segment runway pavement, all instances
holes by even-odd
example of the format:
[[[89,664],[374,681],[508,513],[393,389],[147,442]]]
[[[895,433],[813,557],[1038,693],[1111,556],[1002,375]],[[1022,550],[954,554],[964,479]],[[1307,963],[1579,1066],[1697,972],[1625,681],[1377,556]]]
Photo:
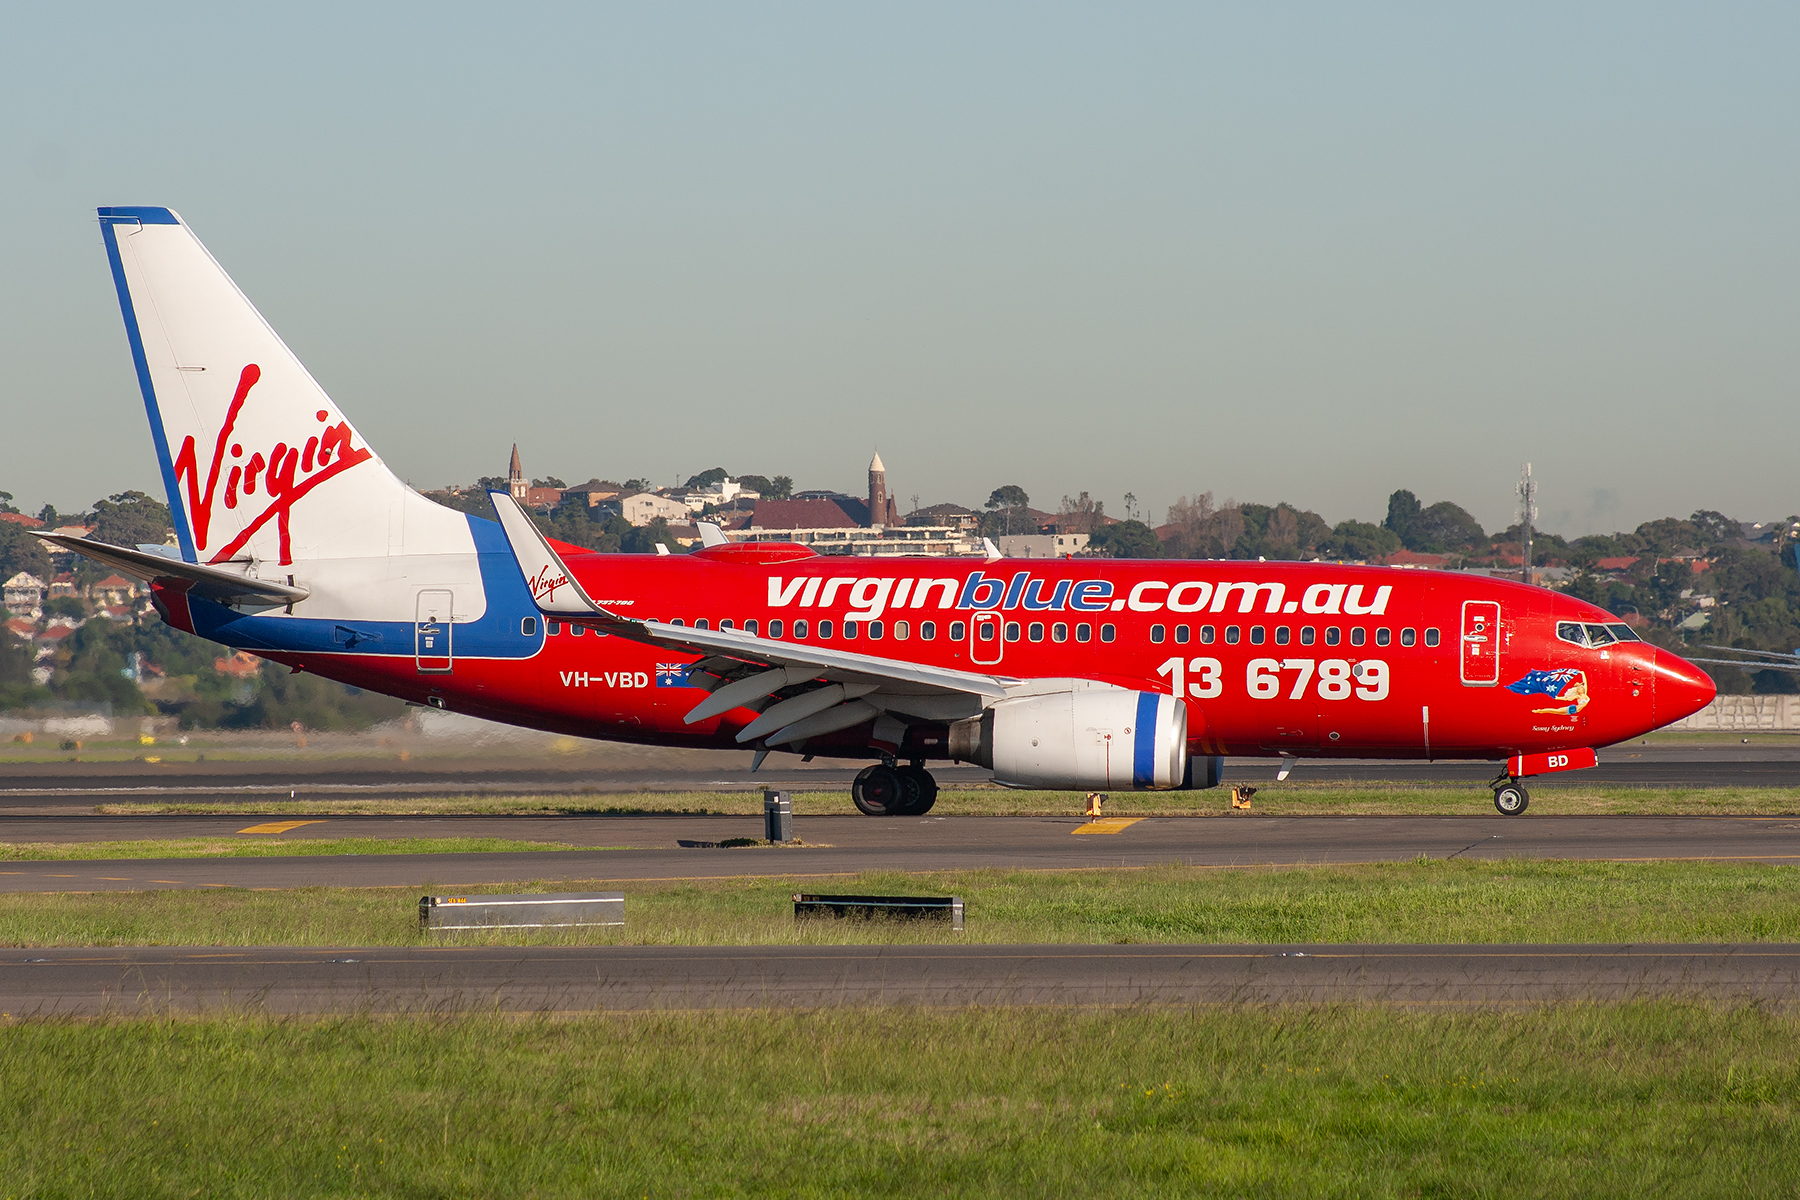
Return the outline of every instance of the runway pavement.
[[[770,787],[802,791],[846,791],[860,765],[775,759],[753,774],[746,755],[719,753],[713,763],[697,768],[684,758],[664,769],[639,763],[626,767],[522,765],[517,758],[498,763],[452,759],[413,761],[293,757],[276,760],[150,763],[37,762],[0,765],[0,817],[19,812],[91,810],[97,804],[128,800],[220,804],[285,795],[308,799],[353,797],[371,799],[484,794],[566,794],[653,791],[742,791]],[[1791,746],[1778,743],[1625,745],[1602,750],[1596,769],[1534,778],[1532,789],[1572,786],[1800,787],[1800,737]],[[1300,760],[1291,775],[1295,782],[1401,782],[1411,784],[1480,784],[1494,777],[1498,765],[1484,762],[1427,763],[1380,760]],[[1226,766],[1227,782],[1267,783],[1275,777],[1279,758],[1231,759]],[[974,767],[939,765],[932,768],[942,786],[950,789],[988,783],[991,773]]]
[[[600,883],[756,877],[830,877],[873,871],[917,872],[987,868],[1058,870],[1181,864],[1209,867],[1351,863],[1429,858],[1551,858],[1630,862],[1666,859],[1800,863],[1800,818],[1706,817],[1266,817],[1240,816],[1114,819],[1092,828],[1077,817],[807,818],[795,821],[800,846],[720,848],[717,842],[761,836],[759,817],[578,817],[332,818],[272,836],[288,838],[358,836],[493,836],[573,843],[596,848],[541,852],[104,860],[0,861],[0,892],[119,891],[215,887],[463,887],[545,880],[579,880]],[[45,841],[69,841],[68,827],[133,836],[203,836],[228,839],[268,818],[180,817],[20,818]]]
[[[511,1012],[729,1008],[784,1009],[842,1005],[954,1006],[976,1004],[1084,1005],[1359,1002],[1409,1006],[1494,1006],[1666,996],[1785,1003],[1800,995],[1800,945],[1711,946],[1527,945],[1462,946],[884,946],[416,948],[334,949],[62,949],[0,952],[0,1009],[7,1017],[255,1010],[285,1013],[498,1011]]]

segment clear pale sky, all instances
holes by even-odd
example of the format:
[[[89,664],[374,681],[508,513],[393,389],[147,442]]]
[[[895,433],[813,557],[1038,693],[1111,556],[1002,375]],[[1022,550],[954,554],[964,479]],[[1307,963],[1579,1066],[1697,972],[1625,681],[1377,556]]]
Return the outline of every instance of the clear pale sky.
[[[1750,520],[1800,512],[1799,9],[1792,5],[1030,5],[265,6],[10,6],[0,47],[0,167],[9,233],[0,242],[0,488],[71,511],[127,486],[162,492],[92,209],[106,203],[175,207],[393,467],[422,488],[503,472],[514,440],[531,475],[676,480],[714,465],[857,492],[876,445],[899,501],[980,503],[997,484],[1019,482],[1042,508],[1085,488],[1117,512],[1131,490],[1159,522],[1169,501],[1196,491],[1379,521],[1394,487],[1463,504],[1490,530],[1510,523],[1518,467],[1534,462],[1544,527],[1573,535],[1711,507]]]

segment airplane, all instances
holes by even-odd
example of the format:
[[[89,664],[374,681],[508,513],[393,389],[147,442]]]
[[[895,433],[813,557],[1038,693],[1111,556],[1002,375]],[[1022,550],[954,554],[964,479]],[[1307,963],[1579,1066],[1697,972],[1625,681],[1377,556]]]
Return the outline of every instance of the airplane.
[[[799,543],[730,543],[712,526],[692,554],[606,555],[546,538],[507,491],[490,492],[495,521],[443,508],[406,485],[386,465],[175,213],[162,207],[100,207],[98,218],[175,528],[175,546],[118,547],[64,534],[39,537],[148,582],[158,614],[171,626],[303,671],[448,711],[569,735],[646,744],[751,750],[754,768],[773,752],[865,762],[850,791],[867,816],[916,816],[931,809],[939,790],[927,764],[974,763],[1004,786],[1092,791],[1205,789],[1219,785],[1227,757],[1281,755],[1284,770],[1307,758],[1496,761],[1495,807],[1517,816],[1530,802],[1522,779],[1595,765],[1597,750],[1683,718],[1713,699],[1712,680],[1597,607],[1545,589],[1471,574],[1310,562],[821,556]]]

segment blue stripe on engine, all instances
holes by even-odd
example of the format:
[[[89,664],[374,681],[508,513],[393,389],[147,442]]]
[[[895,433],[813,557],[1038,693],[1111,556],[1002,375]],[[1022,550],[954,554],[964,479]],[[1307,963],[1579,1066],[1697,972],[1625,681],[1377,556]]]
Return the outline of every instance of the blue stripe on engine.
[[[1157,713],[1159,697],[1156,693],[1139,692],[1135,732],[1133,770],[1133,787],[1143,788],[1151,786],[1154,781],[1154,771]]]

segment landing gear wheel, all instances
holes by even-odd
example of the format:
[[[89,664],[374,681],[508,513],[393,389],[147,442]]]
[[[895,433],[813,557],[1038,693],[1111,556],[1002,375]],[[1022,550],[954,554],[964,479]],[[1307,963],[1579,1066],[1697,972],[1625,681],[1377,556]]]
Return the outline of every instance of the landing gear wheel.
[[[852,799],[858,810],[865,815],[874,816],[899,815],[907,793],[897,770],[883,765],[876,765],[863,769],[852,783]]]
[[[1528,807],[1529,797],[1527,790],[1520,783],[1512,782],[1496,788],[1494,792],[1494,802],[1497,809],[1502,815],[1515,816],[1523,814]]]
[[[932,808],[938,795],[938,786],[933,776],[921,766],[909,766],[895,769],[902,785],[904,801],[897,815],[912,816],[922,816]]]

